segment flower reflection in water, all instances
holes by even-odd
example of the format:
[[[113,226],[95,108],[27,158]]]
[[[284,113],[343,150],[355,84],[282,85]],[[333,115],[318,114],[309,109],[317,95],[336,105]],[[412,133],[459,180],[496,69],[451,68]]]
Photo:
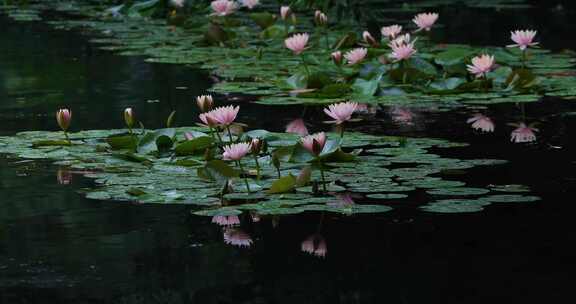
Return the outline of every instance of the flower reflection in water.
[[[528,126],[523,122],[521,122],[517,124],[511,124],[512,126],[516,126],[517,128],[511,132],[511,141],[515,143],[524,143],[536,141],[536,136],[534,132],[538,132],[539,130],[530,126]]]
[[[468,119],[467,118],[467,123],[471,124],[471,127],[476,130],[479,130],[485,132],[493,132],[495,128],[495,125],[492,120],[488,117],[482,114],[475,114],[474,116]]]
[[[236,215],[233,215],[229,216],[215,216],[212,218],[212,222],[221,226],[230,226],[239,225],[240,223],[239,217]]]
[[[413,124],[414,114],[409,108],[398,107],[394,107],[390,112],[392,119],[396,124],[407,125],[411,125]]]
[[[63,169],[58,169],[57,174],[57,180],[58,184],[63,185],[70,185],[73,179],[73,174],[69,170]]]
[[[224,241],[227,244],[240,247],[249,247],[251,246],[253,242],[251,238],[248,234],[241,230],[236,228],[225,228],[223,235]]]
[[[303,120],[304,119],[296,119],[287,124],[286,128],[286,132],[289,133],[294,133],[303,136],[305,136],[309,134],[308,130]]]
[[[306,253],[319,257],[325,257],[327,253],[327,247],[325,239],[319,234],[315,234],[310,236],[302,242],[301,246],[301,250]]]

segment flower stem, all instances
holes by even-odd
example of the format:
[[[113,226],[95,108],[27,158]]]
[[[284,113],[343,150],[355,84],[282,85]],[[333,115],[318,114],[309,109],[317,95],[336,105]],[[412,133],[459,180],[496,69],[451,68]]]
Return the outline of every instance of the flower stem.
[[[320,157],[317,158],[320,170],[322,182],[323,190],[325,192],[327,192],[326,183],[326,181],[322,164]]]
[[[261,171],[258,159],[258,155],[256,154],[254,154],[254,158],[257,172],[257,180],[260,180],[261,176],[260,173]]]
[[[64,131],[65,140],[69,143],[67,144],[71,145],[71,141],[68,135],[67,131],[64,130],[63,133]]]
[[[227,126],[226,127],[228,134],[230,142],[231,143],[233,143],[233,139],[230,128],[231,127]]]
[[[240,173],[244,175],[244,178],[245,183],[248,193],[252,193],[251,192],[247,178],[245,174],[244,174],[244,170],[240,160],[236,161],[236,162],[239,167],[241,171],[242,172]]]
[[[521,58],[522,68],[525,69],[526,65],[525,66],[526,62],[526,49],[524,50],[522,50],[522,56]]]

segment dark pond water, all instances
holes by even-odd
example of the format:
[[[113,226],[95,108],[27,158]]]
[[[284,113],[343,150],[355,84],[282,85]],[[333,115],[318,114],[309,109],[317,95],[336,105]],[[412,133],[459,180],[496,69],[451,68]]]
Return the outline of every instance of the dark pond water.
[[[314,214],[279,218],[254,223],[243,217],[241,227],[254,241],[252,248],[239,248],[224,244],[222,229],[211,223],[209,218],[191,216],[187,207],[125,204],[87,200],[78,191],[91,185],[91,181],[80,176],[64,174],[52,165],[0,158],[0,303],[456,303],[519,302],[563,303],[573,296],[575,253],[571,247],[576,240],[573,196],[576,184],[574,169],[576,116],[560,114],[576,111],[576,106],[562,100],[545,100],[525,106],[499,105],[483,110],[497,122],[495,134],[478,135],[464,122],[475,110],[459,108],[446,112],[428,108],[412,109],[413,123],[409,125],[395,123],[390,118],[391,109],[381,108],[373,119],[354,126],[359,129],[382,134],[438,137],[471,143],[470,147],[449,152],[453,157],[508,159],[509,165],[468,170],[464,179],[467,183],[522,184],[530,185],[543,200],[535,203],[494,205],[479,213],[447,215],[427,214],[399,205],[393,212],[380,215],[348,217]],[[41,25],[16,24],[0,18],[0,115],[2,135],[30,129],[56,130],[53,113],[60,106],[70,106],[75,114],[74,129],[121,127],[121,111],[128,106],[134,107],[140,119],[149,127],[159,127],[172,109],[177,109],[179,125],[191,125],[196,119],[193,97],[209,88],[211,81],[206,73],[187,67],[147,64],[140,58],[116,56],[93,49],[83,38],[72,33],[52,31]],[[288,117],[298,117],[303,110],[296,108],[272,108],[244,104],[239,119],[253,126],[281,130]],[[533,145],[516,145],[509,143],[510,129],[506,122],[537,121],[541,130],[538,143]],[[301,241],[319,232],[326,239],[327,255],[323,259],[301,253]],[[310,108],[304,116],[307,121],[323,121],[321,113]],[[311,123],[311,129],[320,128],[320,124]]]

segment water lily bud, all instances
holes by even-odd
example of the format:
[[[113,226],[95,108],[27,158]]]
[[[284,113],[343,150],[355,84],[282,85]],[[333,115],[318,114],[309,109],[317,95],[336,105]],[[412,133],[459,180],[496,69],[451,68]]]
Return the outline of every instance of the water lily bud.
[[[331,52],[331,57],[333,61],[336,65],[340,65],[342,62],[342,52],[340,51],[336,51],[332,53]]]
[[[56,114],[57,123],[63,131],[67,131],[70,125],[72,116],[72,112],[68,109],[59,109]]]
[[[132,108],[126,108],[124,111],[124,117],[125,123],[127,126],[127,127],[131,129],[134,125],[135,121]]]
[[[253,138],[251,142],[251,152],[256,155],[260,153],[262,149],[263,142],[262,140],[258,138]]]
[[[314,20],[317,26],[324,26],[327,24],[328,20],[327,15],[322,12],[323,11],[317,10],[315,12]]]
[[[287,18],[292,14],[291,10],[289,6],[282,6],[280,9],[280,13],[282,20],[286,21]]]
[[[201,95],[196,98],[197,104],[201,112],[207,112],[211,110],[213,106],[213,97],[210,95]]]
[[[364,42],[373,46],[377,45],[376,39],[369,33],[371,32],[365,31],[364,31],[362,35]]]

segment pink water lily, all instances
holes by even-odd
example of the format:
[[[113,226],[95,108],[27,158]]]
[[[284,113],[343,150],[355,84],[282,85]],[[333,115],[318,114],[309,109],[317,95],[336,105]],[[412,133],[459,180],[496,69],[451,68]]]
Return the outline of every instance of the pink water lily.
[[[342,52],[340,51],[336,51],[331,53],[331,57],[333,61],[336,65],[340,65],[342,62]]]
[[[303,120],[304,119],[296,119],[287,124],[286,129],[286,133],[294,133],[303,136],[305,136],[309,134],[308,130]]]
[[[334,121],[330,121],[330,123],[341,124],[351,119],[351,115],[355,112],[359,104],[355,102],[341,102],[343,103],[333,104],[328,106],[328,108],[325,108],[324,111],[327,115],[334,119]]]
[[[307,33],[303,33],[299,34],[296,34],[290,37],[285,40],[285,45],[288,49],[292,50],[295,55],[298,55],[302,53],[306,48],[309,38],[309,34]]]
[[[236,215],[233,215],[229,216],[216,216],[212,217],[212,221],[210,222],[217,224],[221,226],[229,226],[240,225],[240,220],[238,216]]]
[[[472,65],[467,65],[467,69],[470,73],[474,74],[476,78],[483,77],[481,76],[486,76],[487,73],[490,72],[494,65],[494,56],[486,54],[482,54],[482,55],[472,58]]]
[[[211,110],[213,106],[214,102],[213,101],[213,97],[210,95],[203,95],[196,97],[196,99],[197,105],[201,111],[202,112],[206,112]]]
[[[515,143],[523,143],[536,141],[536,136],[534,132],[540,131],[536,128],[530,127],[525,124],[525,123],[522,122],[518,124],[516,129],[511,132],[511,141]]]
[[[411,43],[413,44],[415,43],[417,39],[411,40],[411,36],[409,33],[405,33],[407,34],[397,36],[395,39],[394,39],[388,44],[390,48],[397,47],[398,47],[402,45],[406,45]]]
[[[517,47],[521,50],[523,51],[527,48],[531,46],[534,46],[538,44],[538,42],[533,42],[534,37],[536,36],[537,32],[536,30],[517,30],[511,32],[511,39],[516,43],[514,44],[506,46],[509,47]]]
[[[409,59],[409,58],[417,52],[414,47],[414,42],[406,44],[402,43],[391,43],[390,46],[393,52],[389,54],[389,57],[393,59],[396,62]]]
[[[208,113],[203,113],[199,115],[199,119],[202,121],[203,125],[208,127],[213,128],[217,126],[218,124],[218,123],[210,114],[210,112],[206,112]]]
[[[213,15],[222,16],[226,16],[232,14],[238,7],[237,3],[233,1],[225,0],[218,0],[211,2],[211,7],[213,11]]]
[[[482,114],[475,114],[474,116],[468,119],[467,118],[467,123],[471,124],[471,127],[476,130],[479,130],[485,132],[493,132],[495,128],[495,125],[492,120],[488,117]]]
[[[249,143],[238,143],[229,145],[223,147],[224,151],[222,155],[224,160],[228,160],[237,161],[241,159],[247,154],[251,151],[251,144]]]
[[[227,244],[240,247],[249,247],[251,246],[253,242],[250,236],[242,230],[233,228],[226,228],[223,233],[224,242]]]
[[[292,12],[290,6],[281,6],[280,11],[280,15],[282,19],[282,20],[286,20],[288,17],[288,16],[292,14]]]
[[[209,112],[207,112],[210,118],[217,122],[220,126],[226,127],[233,123],[239,111],[239,106],[235,106],[229,105],[230,106],[219,107],[214,109]]]
[[[395,24],[396,25],[386,26],[381,28],[381,32],[382,36],[386,37],[391,40],[392,39],[394,39],[397,35],[401,33],[402,30],[402,26]]]
[[[301,143],[304,148],[312,154],[318,156],[322,151],[323,150],[326,143],[327,138],[325,133],[324,132],[320,132],[315,134],[306,136],[301,139]]]
[[[354,65],[363,61],[367,54],[367,49],[365,48],[357,48],[347,52],[344,56],[347,61],[349,65]]]
[[[69,109],[59,109],[56,114],[56,116],[57,122],[59,126],[63,131],[67,131],[71,123],[72,113]]]
[[[259,0],[242,0],[242,5],[250,9],[252,9],[259,4]]]
[[[430,31],[431,27],[434,25],[437,20],[439,16],[437,13],[420,13],[414,17],[412,21],[417,25],[418,29],[417,31],[423,30]]]
[[[327,247],[325,239],[319,234],[315,234],[310,236],[301,243],[301,251],[319,257],[325,257],[327,253]]]

